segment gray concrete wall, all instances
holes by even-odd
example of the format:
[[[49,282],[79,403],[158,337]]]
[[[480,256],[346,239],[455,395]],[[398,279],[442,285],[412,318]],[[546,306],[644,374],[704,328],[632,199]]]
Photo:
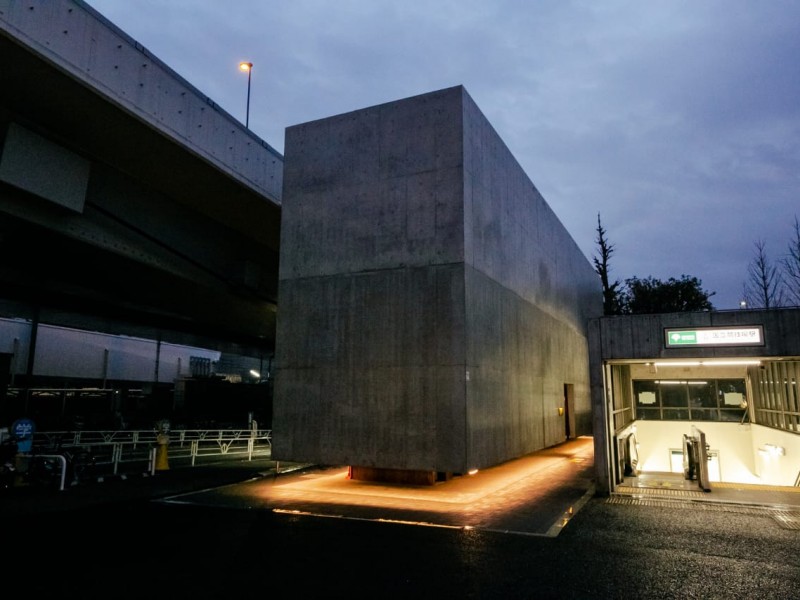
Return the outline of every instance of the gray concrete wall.
[[[480,468],[498,463],[565,440],[565,419],[557,411],[564,406],[564,384],[574,384],[576,428],[572,435],[592,432],[587,333],[588,318],[602,314],[600,280],[582,252],[467,92],[463,93],[464,118],[465,244],[468,357],[467,405],[470,465]]]
[[[564,421],[556,409],[563,404],[563,383],[574,383],[580,433],[591,431],[586,321],[601,311],[600,285],[595,272],[464,89],[460,86],[288,128],[286,136],[276,360],[273,455],[278,459],[385,468],[462,472],[507,460],[564,440]]]
[[[286,186],[282,215],[274,419],[274,457],[282,459],[388,468],[434,470],[439,465],[462,466],[464,458],[464,308],[461,110],[451,91],[379,106],[286,129]]]
[[[400,469],[442,470],[460,468],[464,460],[463,269],[458,265],[423,268],[401,268],[375,272],[335,275],[281,282],[273,419],[273,455],[276,459]]]

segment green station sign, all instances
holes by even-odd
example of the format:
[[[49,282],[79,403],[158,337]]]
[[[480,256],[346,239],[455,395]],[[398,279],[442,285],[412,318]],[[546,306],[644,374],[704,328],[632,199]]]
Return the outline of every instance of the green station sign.
[[[697,331],[672,331],[668,337],[668,345],[697,345]]]
[[[723,328],[713,327],[697,328],[665,329],[665,341],[667,347],[716,346],[741,346],[764,345],[763,328],[758,326]]]

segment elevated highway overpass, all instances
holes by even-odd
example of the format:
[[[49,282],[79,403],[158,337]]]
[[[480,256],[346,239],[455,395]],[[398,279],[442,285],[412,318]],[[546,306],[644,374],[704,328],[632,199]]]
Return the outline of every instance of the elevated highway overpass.
[[[259,357],[274,350],[283,157],[139,44],[81,0],[19,2],[0,0],[0,315],[117,334],[133,335]]]

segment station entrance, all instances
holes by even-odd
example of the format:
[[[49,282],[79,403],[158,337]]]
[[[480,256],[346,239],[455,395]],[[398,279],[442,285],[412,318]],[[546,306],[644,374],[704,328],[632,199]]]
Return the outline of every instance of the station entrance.
[[[602,372],[602,422],[596,421],[604,430],[596,439],[595,453],[605,452],[605,460],[598,460],[598,476],[607,478],[608,492],[711,500],[734,499],[740,502],[800,505],[800,352],[786,345],[786,339],[799,337],[782,330],[777,344],[769,342],[777,332],[774,311],[749,311],[751,320],[742,324],[740,312],[734,324],[721,324],[726,313],[705,313],[716,316],[712,325],[680,324],[680,315],[653,315],[609,318],[610,324],[599,328],[601,353],[611,354],[611,348],[631,351],[628,357],[603,357]],[[787,325],[784,312],[778,324]],[[785,354],[771,354],[778,348]]]

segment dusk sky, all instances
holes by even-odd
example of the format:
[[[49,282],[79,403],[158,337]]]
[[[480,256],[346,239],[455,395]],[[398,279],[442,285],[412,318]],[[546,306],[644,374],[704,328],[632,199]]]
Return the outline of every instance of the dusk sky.
[[[787,253],[795,218],[800,216],[800,2],[781,0],[632,1],[508,0],[335,0],[238,0],[89,0],[89,4],[243,124],[246,117],[247,75],[237,69],[241,61],[253,62],[249,128],[282,154],[285,127],[462,84],[588,258],[597,255],[597,213],[615,250],[611,260],[612,279],[698,277],[716,309],[737,309],[757,241],[764,241],[769,260],[777,261]]]

